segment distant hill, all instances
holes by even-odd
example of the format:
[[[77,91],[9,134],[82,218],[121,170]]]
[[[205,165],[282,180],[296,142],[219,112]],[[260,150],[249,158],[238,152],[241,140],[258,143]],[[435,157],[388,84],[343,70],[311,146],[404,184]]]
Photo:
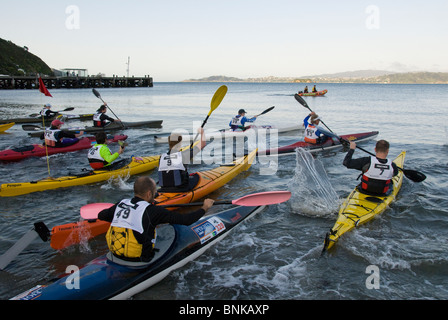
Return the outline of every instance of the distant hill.
[[[22,75],[34,75],[38,73],[44,75],[53,75],[51,68],[37,56],[29,52],[26,47],[20,47],[9,41],[0,38],[0,74],[7,75],[13,75],[17,76]]]
[[[425,84],[448,84],[448,73],[428,72],[418,72],[398,73],[382,70],[360,70],[358,71],[352,71],[330,74],[324,74],[311,76],[297,77],[276,77],[272,76],[268,77],[252,78],[242,79],[233,77],[221,76],[214,76],[198,79],[185,80],[184,82],[263,82],[267,83],[280,82],[286,83],[290,82],[299,83],[393,83],[414,84],[418,83]]]

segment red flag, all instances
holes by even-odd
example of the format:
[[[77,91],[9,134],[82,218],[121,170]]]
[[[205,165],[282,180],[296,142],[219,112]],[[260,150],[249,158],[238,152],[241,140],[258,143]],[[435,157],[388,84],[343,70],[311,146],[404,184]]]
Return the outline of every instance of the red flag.
[[[52,96],[45,86],[43,81],[41,77],[39,77],[39,91],[44,94],[46,95],[44,96],[48,96],[52,97]]]

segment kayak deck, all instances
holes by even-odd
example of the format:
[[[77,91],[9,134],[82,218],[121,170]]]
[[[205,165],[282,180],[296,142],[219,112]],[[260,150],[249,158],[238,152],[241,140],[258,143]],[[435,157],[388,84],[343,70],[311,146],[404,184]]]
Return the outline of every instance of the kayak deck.
[[[362,224],[363,224],[372,219],[377,215],[385,211],[388,206],[394,201],[401,187],[403,179],[403,171],[399,169],[399,173],[392,179],[393,183],[393,188],[391,194],[386,196],[374,196],[359,192],[356,187],[345,200],[340,208],[337,221],[326,236],[323,251],[331,249],[343,234]],[[406,152],[402,151],[394,161],[397,166],[403,168]]]

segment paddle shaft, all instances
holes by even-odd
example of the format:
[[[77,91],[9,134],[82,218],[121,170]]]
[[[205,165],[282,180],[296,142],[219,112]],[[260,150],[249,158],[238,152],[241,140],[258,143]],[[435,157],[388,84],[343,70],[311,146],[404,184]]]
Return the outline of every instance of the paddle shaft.
[[[117,119],[118,120],[120,120],[116,114],[114,112],[102,98],[98,91],[94,89],[92,89],[92,91],[96,97],[100,99],[104,104],[106,106],[107,106],[112,113]],[[124,129],[124,126],[121,122],[121,124]]]

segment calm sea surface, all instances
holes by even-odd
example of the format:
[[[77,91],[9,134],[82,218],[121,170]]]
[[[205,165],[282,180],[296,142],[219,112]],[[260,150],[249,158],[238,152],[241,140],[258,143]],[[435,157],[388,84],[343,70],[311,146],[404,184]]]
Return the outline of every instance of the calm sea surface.
[[[209,195],[215,199],[235,199],[247,194],[264,191],[289,189],[294,194],[289,202],[268,208],[237,228],[227,237],[196,260],[171,274],[160,283],[134,297],[134,299],[238,299],[267,300],[308,299],[448,299],[448,133],[447,122],[448,85],[402,85],[318,84],[318,90],[329,89],[325,97],[305,97],[309,105],[335,133],[344,134],[379,130],[378,139],[387,139],[391,144],[390,157],[396,157],[403,149],[407,151],[405,168],[421,171],[428,176],[424,183],[415,183],[405,178],[396,202],[382,214],[370,222],[343,236],[332,251],[325,255],[320,255],[325,234],[335,222],[338,205],[356,185],[358,173],[341,166],[346,151],[325,152],[310,158],[299,154],[279,158],[278,166],[271,176],[260,174],[263,164],[255,163],[249,171],[240,175],[223,188]],[[221,83],[155,83],[154,88],[110,89],[98,90],[117,116],[126,121],[163,119],[163,129],[142,129],[126,130],[129,145],[123,157],[156,155],[166,150],[166,145],[154,143],[153,134],[182,128],[192,132],[194,122],[202,122],[209,111],[211,98]],[[127,179],[0,199],[0,255],[10,247],[38,221],[44,221],[49,227],[79,220],[79,207],[92,202],[115,202],[132,195],[132,187],[135,177]],[[252,116],[272,106],[274,110],[260,117],[256,123],[286,126],[300,123],[309,112],[294,99],[293,95],[305,86],[294,84],[262,84],[228,83],[228,92],[221,104],[211,115],[205,128],[224,128],[238,109],[243,108]],[[85,244],[58,252],[39,240],[32,243],[0,275],[0,299],[7,299],[37,284],[42,284],[64,272],[67,265],[75,264],[80,266],[106,251],[105,238],[101,236]],[[0,118],[23,116],[38,112],[45,103],[51,102],[55,111],[74,106],[73,114],[92,113],[102,104],[89,89],[71,90],[51,90],[54,98],[47,98],[36,90],[0,91]],[[30,159],[15,163],[0,163],[0,182],[25,182],[52,176],[66,175],[68,171],[88,166],[85,150],[46,158]],[[40,142],[38,138],[30,138],[19,124],[0,135],[0,150]],[[365,282],[371,274],[365,270],[373,265],[379,269],[379,289],[369,289]],[[285,145],[300,140],[300,134],[279,136],[278,145]],[[190,171],[212,168],[215,164],[195,164]],[[375,140],[362,144],[363,148],[373,151]],[[311,170],[323,186],[307,173]],[[366,156],[362,151],[356,150],[355,156]],[[223,207],[215,206],[211,212],[219,211]],[[155,171],[147,173],[156,179]],[[86,123],[70,122],[75,126]],[[305,163],[310,169],[304,170]]]

